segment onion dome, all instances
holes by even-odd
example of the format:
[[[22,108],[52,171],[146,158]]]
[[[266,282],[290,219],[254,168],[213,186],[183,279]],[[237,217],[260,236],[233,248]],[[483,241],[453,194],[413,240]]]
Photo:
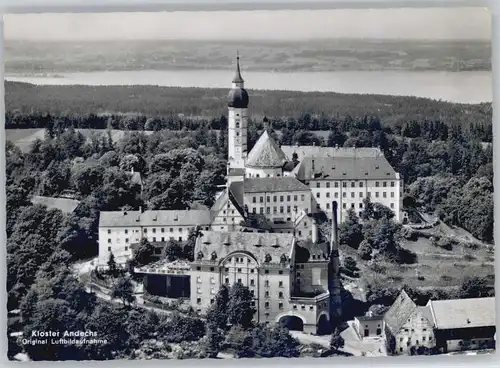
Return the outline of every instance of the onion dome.
[[[242,88],[234,88],[232,89],[231,89],[228,95],[228,105],[229,107],[238,108],[248,108],[249,98],[248,94],[246,90]]]
[[[234,108],[248,108],[249,99],[248,92],[244,88],[244,81],[241,75],[239,63],[239,57],[237,57],[237,65],[235,74],[233,80],[232,79],[233,86],[228,95],[228,106]]]

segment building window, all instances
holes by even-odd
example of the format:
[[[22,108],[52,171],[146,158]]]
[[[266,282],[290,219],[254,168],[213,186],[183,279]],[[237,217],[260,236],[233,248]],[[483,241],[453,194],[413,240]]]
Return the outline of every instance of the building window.
[[[386,198],[387,197],[387,193],[385,192],[381,193],[383,194],[383,198]]]
[[[355,208],[355,204],[353,202],[351,205],[352,210],[353,209]]]
[[[127,251],[128,249],[128,247],[126,245],[124,250]]]
[[[268,298],[269,296],[269,291],[265,291],[265,297]]]
[[[338,198],[338,192],[335,192],[334,195],[335,198]]]
[[[320,192],[317,192],[316,195],[317,198],[320,198]]]
[[[265,280],[265,287],[269,287],[269,280]]]
[[[279,298],[283,298],[283,292],[279,292],[278,295]]]
[[[342,182],[342,187],[345,188],[347,187],[347,182]]]
[[[201,304],[201,298],[197,298],[197,304]]]
[[[229,284],[229,279],[227,276],[225,279],[225,283],[228,284]]]
[[[282,194],[280,197],[280,202],[283,202],[284,201],[284,197]]]
[[[338,182],[334,182],[334,187],[337,188],[339,187],[339,183]]]
[[[266,274],[270,273],[268,272],[270,271],[266,269],[264,272]]]
[[[391,192],[390,194],[391,198],[394,198],[394,192]]]
[[[383,183],[383,187],[387,187],[387,182],[384,181]]]
[[[422,338],[423,343],[424,342],[426,341],[426,337],[424,335]]]
[[[161,232],[164,233],[165,232],[165,228],[161,228]]]
[[[210,267],[210,271],[213,272],[215,271],[215,268],[214,267]]]
[[[359,197],[362,198],[363,198],[363,192],[359,192]]]
[[[305,310],[306,308],[305,304],[304,306],[303,304],[301,307],[301,310]]]
[[[280,310],[283,309],[283,303],[281,302],[279,302],[278,306]]]
[[[264,201],[264,197],[262,196],[260,196],[259,201],[259,203],[263,203]]]
[[[256,203],[256,198],[255,195],[252,199],[252,203]]]
[[[170,228],[169,231],[170,232],[172,233],[173,232],[173,228]]]
[[[297,305],[293,305],[293,309],[296,310],[297,309]]]
[[[109,246],[108,249],[108,251],[111,251],[111,246]]]
[[[237,282],[240,283],[242,283],[242,279],[240,278],[238,278]]]
[[[108,243],[111,243],[111,239],[108,239]]]
[[[345,192],[343,192],[343,198],[346,198],[347,197],[347,193]]]
[[[379,198],[379,192],[375,192],[375,197],[378,198]]]
[[[379,182],[377,182],[379,181],[375,182],[375,187],[379,187]]]
[[[284,213],[284,207],[282,206],[280,206],[280,213]]]
[[[279,281],[279,287],[283,287],[283,281]]]
[[[266,213],[269,214],[271,213],[271,208],[269,207],[266,208]]]
[[[321,186],[320,182],[317,182],[316,184],[316,188],[320,188]]]
[[[346,209],[346,203],[343,203],[343,209]]]
[[[390,206],[391,209],[394,209],[394,203],[391,203]]]
[[[270,304],[267,300],[265,303],[265,308],[268,309],[269,309],[269,304]]]
[[[351,198],[355,198],[355,193],[353,192],[351,192]]]
[[[260,214],[264,214],[264,208],[262,207],[260,207],[259,211],[260,209],[259,213],[260,211]]]
[[[305,199],[305,195],[302,194],[301,197],[301,201],[304,201]]]
[[[390,185],[392,187],[396,186],[394,185],[396,184],[392,181]]]
[[[354,188],[355,186],[355,182],[351,182],[351,187]]]

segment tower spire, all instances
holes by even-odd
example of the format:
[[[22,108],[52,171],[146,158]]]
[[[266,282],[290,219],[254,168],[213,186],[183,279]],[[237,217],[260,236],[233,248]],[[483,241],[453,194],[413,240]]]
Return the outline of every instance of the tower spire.
[[[235,75],[232,82],[235,83],[244,83],[244,81],[241,75],[239,61],[239,50],[237,50],[237,63]]]

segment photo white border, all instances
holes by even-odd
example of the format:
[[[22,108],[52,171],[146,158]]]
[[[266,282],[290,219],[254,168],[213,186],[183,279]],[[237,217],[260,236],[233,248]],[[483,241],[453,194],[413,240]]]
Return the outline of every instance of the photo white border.
[[[278,4],[287,9],[383,8],[476,7],[488,7],[492,15],[492,35],[493,125],[493,139],[495,203],[500,203],[500,146],[496,144],[500,132],[500,0],[338,0],[261,0],[255,1],[241,0],[17,0],[0,0],[0,14],[19,13],[118,12],[154,11],[191,11],[196,4],[198,10],[240,10],[277,9]],[[237,364],[242,368],[259,367],[320,366],[349,367],[426,367],[500,367],[500,358],[498,351],[492,355],[464,356],[392,357],[320,358],[211,360],[164,360],[138,361],[119,360],[103,362],[96,361],[40,362],[23,363],[29,366],[50,367],[54,364],[61,366],[90,368],[97,367],[133,367],[139,364],[151,367],[163,367],[167,364],[176,368],[194,366],[212,367],[219,366],[231,367]],[[3,240],[0,244],[0,268],[5,271],[1,275],[1,284],[6,285],[6,237],[5,228],[6,220],[5,175],[0,175],[0,233]],[[0,83],[0,173],[5,173],[5,120],[4,83]],[[7,313],[6,292],[4,288],[4,293],[0,300],[0,314],[6,317],[1,318],[0,331],[7,331],[6,320]],[[18,363],[7,360],[7,333],[0,333],[3,351],[1,366],[14,366]],[[0,80],[4,75],[3,52],[3,37],[4,27],[2,14],[0,22]],[[495,221],[494,234],[496,239],[500,239],[500,224]],[[495,220],[500,218],[500,205],[496,205],[494,209]],[[500,290],[500,278],[495,277],[495,290]],[[496,298],[496,316],[500,316],[498,298]],[[500,257],[495,257],[495,270],[500,264]],[[499,324],[497,319],[497,333]]]

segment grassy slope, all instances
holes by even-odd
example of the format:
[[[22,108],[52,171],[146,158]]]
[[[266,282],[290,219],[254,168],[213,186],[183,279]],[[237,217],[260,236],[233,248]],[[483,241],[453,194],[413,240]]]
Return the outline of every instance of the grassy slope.
[[[379,264],[387,269],[385,273],[377,273],[370,269],[366,263],[358,258],[354,250],[348,248],[344,250],[345,254],[356,258],[360,267],[362,284],[378,285],[384,287],[400,287],[404,285],[425,289],[438,287],[451,288],[460,286],[465,278],[474,276],[483,277],[489,277],[493,283],[495,271],[494,266],[494,252],[462,229],[456,228],[451,228],[443,224],[429,231],[437,235],[446,235],[469,240],[480,244],[479,248],[473,249],[460,245],[455,247],[450,251],[433,246],[428,239],[421,237],[416,241],[404,241],[403,246],[417,254],[418,262],[413,265],[400,265],[383,262]],[[424,277],[423,281],[417,278],[417,270],[419,275]]]

